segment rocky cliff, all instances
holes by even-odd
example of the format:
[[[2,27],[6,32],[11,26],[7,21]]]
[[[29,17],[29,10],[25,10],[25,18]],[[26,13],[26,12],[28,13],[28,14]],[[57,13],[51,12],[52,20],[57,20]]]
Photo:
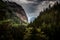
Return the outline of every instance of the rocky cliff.
[[[6,2],[9,7],[7,8],[10,8],[14,13],[15,11],[15,13],[19,18],[22,22],[27,22],[28,20],[27,16],[23,8],[19,5],[14,2]]]
[[[1,20],[6,19],[13,19],[13,21],[21,23],[26,23],[28,20],[27,16],[24,10],[21,5],[16,4],[18,3],[12,2],[6,2],[8,1],[4,2],[2,1],[0,4],[0,13],[3,15],[0,15],[0,18]],[[4,7],[1,7],[2,6]],[[4,17],[4,15],[5,15],[5,16]]]

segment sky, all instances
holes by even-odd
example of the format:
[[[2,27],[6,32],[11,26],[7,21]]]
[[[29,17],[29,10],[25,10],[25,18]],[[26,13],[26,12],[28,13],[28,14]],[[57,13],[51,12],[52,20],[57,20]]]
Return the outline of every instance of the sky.
[[[16,2],[18,4],[22,6],[26,13],[28,17],[28,21],[30,22],[31,18],[34,17],[35,17],[39,16],[40,12],[47,8],[48,8],[49,4],[51,4],[51,6],[55,4],[54,3],[57,1],[47,1],[35,0],[8,0],[11,1]]]

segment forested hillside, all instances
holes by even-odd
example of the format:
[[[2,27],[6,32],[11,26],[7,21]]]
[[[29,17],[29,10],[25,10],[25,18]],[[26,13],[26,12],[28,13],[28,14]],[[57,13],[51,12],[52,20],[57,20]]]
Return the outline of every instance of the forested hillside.
[[[55,3],[55,5],[53,7],[50,7],[50,5],[49,5],[49,8],[48,8],[42,12],[40,12],[40,15],[33,22],[28,25],[28,28],[33,28],[30,30],[31,31],[31,33],[29,33],[30,35],[29,35],[29,40],[58,40],[58,39],[60,40],[60,37],[59,36],[60,36],[60,4],[57,2],[57,3]],[[32,31],[31,31],[32,30]]]
[[[18,5],[19,5],[13,2],[13,3],[11,2],[10,3],[12,3],[12,4],[9,4],[9,2],[8,3],[1,0],[0,0],[0,40],[23,40],[23,37],[24,37],[24,30],[25,30],[25,26],[21,24],[25,22],[22,22],[22,20],[17,16],[17,14],[20,14],[22,16],[22,18],[24,18],[23,16],[26,16],[23,12],[20,12],[22,8],[21,8],[21,6]],[[18,10],[20,9],[19,13],[18,13]],[[14,7],[16,7],[15,9]],[[24,11],[22,10],[22,11]],[[16,13],[17,12],[17,14]],[[22,15],[24,15],[22,16]],[[20,13],[21,13],[21,14]],[[20,23],[21,22],[21,23]]]
[[[21,25],[19,22],[20,21],[16,19],[20,19],[18,18],[14,15],[13,14],[12,12],[11,9],[10,9],[6,6],[9,6],[4,2],[1,0],[0,1],[0,40],[60,40],[60,36],[59,38],[60,34],[60,5],[57,1],[57,3],[54,3],[56,4],[52,7],[51,8],[49,4],[49,8],[45,9],[42,13],[41,11],[40,14],[34,21],[29,24],[28,25],[28,26]],[[20,17],[19,14],[18,17]],[[14,7],[12,8],[14,9]],[[22,12],[21,14],[23,14]],[[15,11],[16,10],[14,10],[14,11]],[[19,12],[18,11],[18,13],[19,13]],[[6,14],[7,14],[7,15],[6,16]],[[10,14],[12,15],[9,15]],[[13,18],[12,16],[13,15]],[[23,18],[24,20],[24,17]],[[14,21],[15,20],[17,21]]]

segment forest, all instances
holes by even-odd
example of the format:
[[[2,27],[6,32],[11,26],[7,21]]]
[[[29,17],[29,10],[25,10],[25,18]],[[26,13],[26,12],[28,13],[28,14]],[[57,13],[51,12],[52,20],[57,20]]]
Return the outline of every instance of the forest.
[[[19,19],[16,17],[16,18],[14,18],[15,16],[12,14],[12,11],[10,9],[7,8],[7,6],[5,2],[3,2],[2,0],[0,0],[0,40],[60,40],[60,4],[57,1],[53,7],[50,7],[50,5],[49,5],[49,8],[47,8],[43,12],[40,12],[39,16],[33,22],[30,23],[27,23],[27,26],[26,25],[22,25],[19,23]],[[7,13],[8,17],[6,16]],[[16,21],[14,21],[16,19]],[[13,15],[13,18],[12,18]],[[9,17],[9,18],[8,17]]]

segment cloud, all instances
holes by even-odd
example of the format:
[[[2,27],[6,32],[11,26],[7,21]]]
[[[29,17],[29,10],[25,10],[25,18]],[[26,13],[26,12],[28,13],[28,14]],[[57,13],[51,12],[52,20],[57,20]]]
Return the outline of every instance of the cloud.
[[[38,4],[27,4],[23,5],[24,8],[26,12],[30,17],[35,16],[35,17],[38,16],[41,11],[44,11],[42,10],[48,8],[49,4],[53,5],[54,1],[42,1]]]
[[[26,3],[24,4],[31,3],[35,3],[33,1],[21,0],[19,1],[22,3]]]
[[[43,1],[42,3],[37,6],[37,11],[36,9],[35,13],[38,13],[49,7],[49,3],[52,7],[56,1]]]
[[[41,11],[42,11],[47,8],[48,8],[48,7],[50,3],[52,7],[53,6],[55,2],[56,1],[48,1],[44,0],[46,1],[40,0],[8,0],[11,1],[15,2],[23,7],[30,21],[30,17],[33,17],[31,16],[36,17],[37,17]],[[59,1],[58,0],[58,2],[59,2]]]

